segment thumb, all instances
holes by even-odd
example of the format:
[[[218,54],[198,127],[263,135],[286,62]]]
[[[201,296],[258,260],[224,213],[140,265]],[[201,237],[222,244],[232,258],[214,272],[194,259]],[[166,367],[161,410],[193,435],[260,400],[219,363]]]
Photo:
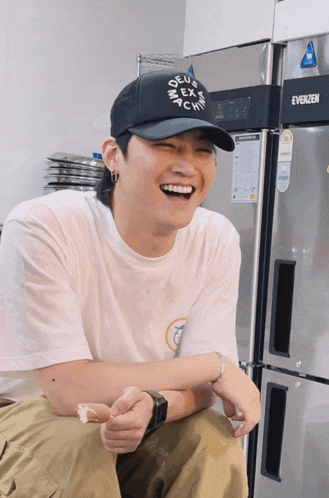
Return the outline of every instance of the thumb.
[[[114,402],[110,409],[111,411],[111,415],[114,417],[120,414],[123,414],[130,410],[139,399],[139,392],[140,392],[138,388],[134,386],[130,386],[125,388],[122,395]]]

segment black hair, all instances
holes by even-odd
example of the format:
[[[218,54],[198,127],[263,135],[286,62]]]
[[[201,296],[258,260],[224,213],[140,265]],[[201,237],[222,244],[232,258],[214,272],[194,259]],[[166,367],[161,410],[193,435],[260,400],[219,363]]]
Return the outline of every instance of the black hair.
[[[103,174],[102,178],[97,186],[96,193],[96,198],[100,201],[106,206],[109,207],[112,193],[114,189],[115,185],[111,180],[111,174],[108,168],[104,166]],[[128,154],[128,148],[129,142],[133,134],[128,131],[116,138],[116,141],[125,159]]]

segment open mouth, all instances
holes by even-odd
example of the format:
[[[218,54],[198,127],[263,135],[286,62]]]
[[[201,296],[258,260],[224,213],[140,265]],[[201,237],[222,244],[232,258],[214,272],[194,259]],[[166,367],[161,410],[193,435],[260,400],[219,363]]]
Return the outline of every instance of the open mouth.
[[[187,199],[189,199],[191,196],[195,191],[195,187],[189,186],[167,185],[160,185],[160,188],[163,192],[165,194],[169,197],[179,197]]]

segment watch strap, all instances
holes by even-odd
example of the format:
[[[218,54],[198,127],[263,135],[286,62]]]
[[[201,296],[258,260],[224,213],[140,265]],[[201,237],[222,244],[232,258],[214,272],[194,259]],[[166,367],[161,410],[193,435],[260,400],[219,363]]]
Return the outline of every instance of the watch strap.
[[[152,432],[165,423],[167,414],[168,404],[167,400],[159,392],[152,390],[148,390],[150,391],[146,391],[152,398],[154,402],[153,414],[151,419],[146,430],[146,435]]]

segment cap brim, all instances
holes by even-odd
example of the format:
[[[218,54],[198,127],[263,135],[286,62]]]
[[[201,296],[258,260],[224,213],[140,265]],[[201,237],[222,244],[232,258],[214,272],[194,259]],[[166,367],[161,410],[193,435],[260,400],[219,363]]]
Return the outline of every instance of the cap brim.
[[[153,140],[169,138],[176,135],[196,129],[202,129],[205,133],[206,138],[210,140],[216,146],[226,151],[233,151],[235,147],[232,137],[224,130],[206,121],[188,118],[171,118],[171,119],[154,122],[134,127],[129,128],[130,132],[140,137]]]

